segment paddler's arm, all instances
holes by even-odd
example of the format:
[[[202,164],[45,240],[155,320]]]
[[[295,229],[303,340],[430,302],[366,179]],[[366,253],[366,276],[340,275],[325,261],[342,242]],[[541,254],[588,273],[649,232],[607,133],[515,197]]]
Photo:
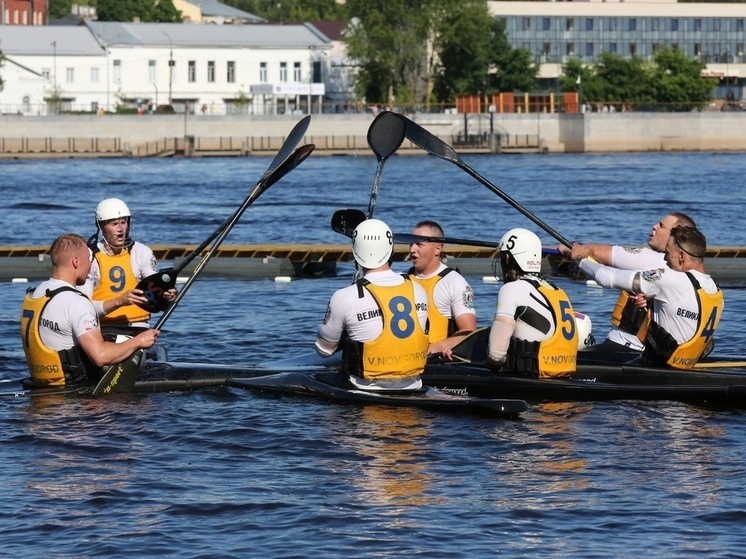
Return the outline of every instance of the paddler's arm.
[[[487,361],[490,366],[499,368],[506,362],[509,345],[515,329],[516,320],[501,316],[496,316],[491,327],[489,340]]]
[[[612,254],[613,246],[606,244],[597,244],[589,243],[587,244],[573,243],[572,250],[563,244],[558,245],[558,252],[564,257],[579,261],[585,258],[592,258],[604,265],[611,265],[612,261]]]
[[[315,348],[318,355],[324,358],[331,357],[337,349],[339,343],[332,343],[319,336],[317,336],[315,344]]]
[[[588,276],[593,278],[599,285],[609,288],[614,288],[635,293],[641,293],[640,272],[627,270],[618,269],[603,265],[585,257],[580,263],[580,269]]]

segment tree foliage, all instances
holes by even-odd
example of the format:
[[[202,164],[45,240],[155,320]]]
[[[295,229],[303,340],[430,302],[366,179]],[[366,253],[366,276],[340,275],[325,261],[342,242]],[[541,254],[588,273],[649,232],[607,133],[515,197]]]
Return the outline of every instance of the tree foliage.
[[[638,56],[627,58],[605,52],[601,54],[599,61],[596,65],[583,65],[579,59],[571,59],[565,64],[559,86],[564,91],[582,91],[582,102],[622,104],[639,110],[652,109],[674,111],[688,111],[704,105],[711,99],[712,91],[717,85],[716,79],[701,77],[705,65],[681,52],[663,48],[648,62]]]
[[[137,18],[143,22],[181,22],[181,13],[175,9],[172,0],[97,0],[97,7],[98,21],[107,21],[130,22]]]

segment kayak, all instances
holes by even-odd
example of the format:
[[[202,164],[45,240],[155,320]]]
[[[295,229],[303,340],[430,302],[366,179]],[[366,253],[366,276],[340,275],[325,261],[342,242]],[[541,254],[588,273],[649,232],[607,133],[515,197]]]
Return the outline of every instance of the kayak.
[[[482,412],[488,412],[508,416],[517,415],[527,409],[527,403],[521,399],[486,398],[478,398],[466,396],[447,390],[440,390],[427,386],[411,391],[383,391],[361,390],[353,386],[337,371],[331,372],[289,372],[249,378],[232,378],[227,381],[228,386],[274,393],[317,397],[345,404],[381,405],[397,407],[413,407],[436,410]]]
[[[508,370],[491,370],[485,363],[488,331],[484,329],[476,331],[452,350],[458,360],[450,362],[434,361],[427,365],[423,379],[428,384],[442,389],[455,390],[470,396],[489,398],[494,395],[507,398],[519,397],[530,402],[554,401],[669,400],[702,404],[714,404],[746,408],[746,360],[738,357],[717,358],[710,357],[697,364],[694,369],[688,370],[646,366],[630,361],[629,354],[578,351],[577,371],[568,377],[542,379],[516,374]]]

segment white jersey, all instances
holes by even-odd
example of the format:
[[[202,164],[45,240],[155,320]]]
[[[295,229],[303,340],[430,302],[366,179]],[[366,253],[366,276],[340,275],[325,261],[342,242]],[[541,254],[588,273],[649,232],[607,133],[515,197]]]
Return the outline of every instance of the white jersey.
[[[75,340],[88,332],[99,329],[99,324],[97,314],[92,303],[88,298],[69,291],[63,291],[52,298],[42,313],[39,331],[41,340],[45,346],[52,350],[57,351],[69,349],[77,345]],[[43,297],[48,289],[52,291],[61,287],[71,287],[79,289],[64,281],[56,279],[49,279],[38,286],[32,294],[32,298],[37,299]]]
[[[366,342],[377,339],[383,331],[383,319],[379,311],[377,302],[368,290],[363,289],[363,297],[360,298],[357,284],[353,284],[335,292],[330,299],[324,319],[318,330],[318,337],[331,344],[338,344],[344,331],[353,341]],[[391,270],[377,272],[371,272],[365,275],[365,279],[375,285],[386,286],[400,285],[406,281],[401,275]],[[413,282],[414,287],[415,299],[419,321],[422,329],[426,331],[427,323],[427,294],[422,287]],[[317,347],[326,354],[326,352],[317,342]]]
[[[639,272],[640,280],[640,291],[646,296],[653,298],[652,319],[664,329],[680,344],[690,340],[696,332],[697,321],[684,318],[698,316],[700,312],[699,301],[694,286],[685,272],[675,271],[666,266],[651,270],[641,272],[621,270],[583,260],[580,264],[584,271],[590,271],[595,268],[593,274],[600,285],[631,291],[635,277]],[[713,294],[717,292],[717,286],[709,275],[693,270],[689,272],[697,279],[705,293]]]
[[[438,312],[449,319],[458,317],[465,314],[476,315],[473,290],[467,281],[461,274],[454,270],[446,275],[436,283],[433,293],[433,302]],[[424,279],[430,279],[449,267],[442,263],[433,274],[424,275],[416,274],[417,278]]]
[[[496,312],[496,317],[505,317],[516,321],[513,337],[531,342],[547,340],[553,335],[556,327],[551,309],[543,295],[532,285],[527,281],[518,281],[507,282],[501,287],[498,293]]]
[[[648,247],[624,247],[616,245],[612,246],[611,261],[611,265],[615,268],[626,270],[649,270],[668,267],[665,262],[664,253],[652,250]],[[644,349],[644,345],[635,334],[613,327],[607,335],[607,339],[616,343],[622,345],[641,351]]]

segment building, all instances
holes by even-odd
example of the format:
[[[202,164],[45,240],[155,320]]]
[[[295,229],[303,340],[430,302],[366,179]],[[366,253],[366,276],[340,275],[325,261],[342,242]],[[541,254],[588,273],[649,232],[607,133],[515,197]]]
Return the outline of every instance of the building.
[[[232,24],[257,23],[265,22],[265,20],[259,17],[224,4],[215,0],[172,0],[174,7],[181,12],[183,21],[193,23]]]
[[[607,52],[627,57],[635,55],[650,59],[662,46],[681,51],[706,63],[705,75],[721,78],[716,97],[725,98],[730,93],[738,99],[742,99],[746,68],[744,61],[746,3],[678,3],[674,0],[658,0],[654,2],[642,0],[613,1],[593,0],[589,2],[552,2],[488,1],[490,15],[505,20],[508,38],[513,47],[528,49],[540,65],[539,77],[548,89],[554,89],[564,63],[574,57],[590,64],[597,62],[601,52]]]
[[[46,0],[0,0],[0,25],[19,26],[42,26],[47,24],[47,4]]]
[[[0,110],[4,113],[36,115],[48,113],[51,105],[56,110],[75,112],[115,111],[117,106],[149,110],[168,104],[175,110],[217,115],[235,113],[264,114],[322,112],[329,72],[330,39],[310,24],[282,25],[263,24],[241,25],[208,25],[100,22],[89,21],[78,27],[0,27],[0,45],[8,61],[0,71],[6,84],[0,96]]]

